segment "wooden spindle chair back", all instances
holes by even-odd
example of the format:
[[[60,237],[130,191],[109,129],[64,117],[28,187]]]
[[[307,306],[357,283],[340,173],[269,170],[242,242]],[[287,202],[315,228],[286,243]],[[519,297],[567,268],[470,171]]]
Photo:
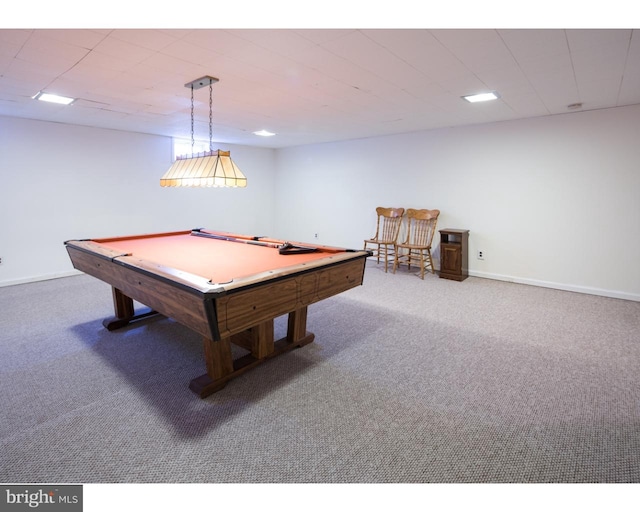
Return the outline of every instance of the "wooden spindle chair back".
[[[373,238],[364,240],[364,248],[366,251],[369,244],[373,247],[372,254],[377,257],[378,264],[382,255],[384,257],[385,267],[385,272],[387,272],[388,259],[395,256],[395,248],[400,230],[404,213],[404,208],[394,208],[376,207],[377,219],[376,232]]]
[[[432,210],[426,209],[408,209],[406,217],[407,219],[407,228],[405,241],[396,245],[394,264],[393,271],[401,264],[406,263],[410,271],[411,263],[418,264],[420,271],[420,276],[423,280],[426,268],[430,268],[432,273],[435,273],[431,253],[431,245],[436,229],[437,221],[440,211],[436,209]]]

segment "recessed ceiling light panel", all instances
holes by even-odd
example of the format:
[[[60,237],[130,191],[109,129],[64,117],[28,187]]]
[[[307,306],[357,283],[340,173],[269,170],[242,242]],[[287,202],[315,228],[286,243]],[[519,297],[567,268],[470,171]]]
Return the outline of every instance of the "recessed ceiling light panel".
[[[74,102],[76,98],[71,98],[57,95],[55,94],[47,93],[40,91],[32,98],[34,99],[59,104],[68,105]]]
[[[489,101],[498,99],[499,95],[494,91],[490,92],[464,96],[462,98],[471,103]]]
[[[259,136],[268,137],[276,135],[276,134],[263,129],[264,130],[261,130],[253,132],[254,134]]]

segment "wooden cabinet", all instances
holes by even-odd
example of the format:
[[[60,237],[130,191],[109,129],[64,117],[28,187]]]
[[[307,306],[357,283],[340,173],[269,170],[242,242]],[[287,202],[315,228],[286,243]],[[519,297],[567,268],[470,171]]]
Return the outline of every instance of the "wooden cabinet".
[[[441,239],[440,244],[440,277],[443,278],[461,281],[468,277],[468,242],[469,230],[453,229],[444,229],[439,230]]]

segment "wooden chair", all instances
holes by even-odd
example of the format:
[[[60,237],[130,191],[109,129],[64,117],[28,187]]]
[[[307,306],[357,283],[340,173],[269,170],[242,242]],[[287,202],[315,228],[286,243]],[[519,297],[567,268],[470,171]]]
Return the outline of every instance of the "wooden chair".
[[[390,208],[376,207],[377,219],[377,223],[376,232],[373,238],[364,240],[364,250],[367,250],[368,245],[374,246],[373,251],[373,255],[377,256],[377,262],[380,263],[380,257],[384,254],[385,270],[386,273],[389,257],[394,256],[395,252],[395,248],[401,225],[404,212],[404,208]]]
[[[420,278],[424,279],[425,269],[430,267],[432,273],[435,273],[431,253],[431,246],[436,227],[437,221],[440,211],[436,209],[432,210],[424,209],[407,209],[407,226],[406,239],[404,242],[396,244],[393,271],[395,273],[397,267],[401,264],[406,263],[410,271],[412,263],[418,264],[420,271]]]

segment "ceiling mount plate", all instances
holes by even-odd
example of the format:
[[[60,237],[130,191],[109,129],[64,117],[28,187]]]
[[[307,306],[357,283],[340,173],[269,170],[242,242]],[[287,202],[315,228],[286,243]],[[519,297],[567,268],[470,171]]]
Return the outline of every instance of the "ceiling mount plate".
[[[211,85],[219,81],[219,79],[211,76],[204,76],[186,84],[185,83],[185,87],[189,88],[193,87],[194,90],[200,89],[200,88]]]

